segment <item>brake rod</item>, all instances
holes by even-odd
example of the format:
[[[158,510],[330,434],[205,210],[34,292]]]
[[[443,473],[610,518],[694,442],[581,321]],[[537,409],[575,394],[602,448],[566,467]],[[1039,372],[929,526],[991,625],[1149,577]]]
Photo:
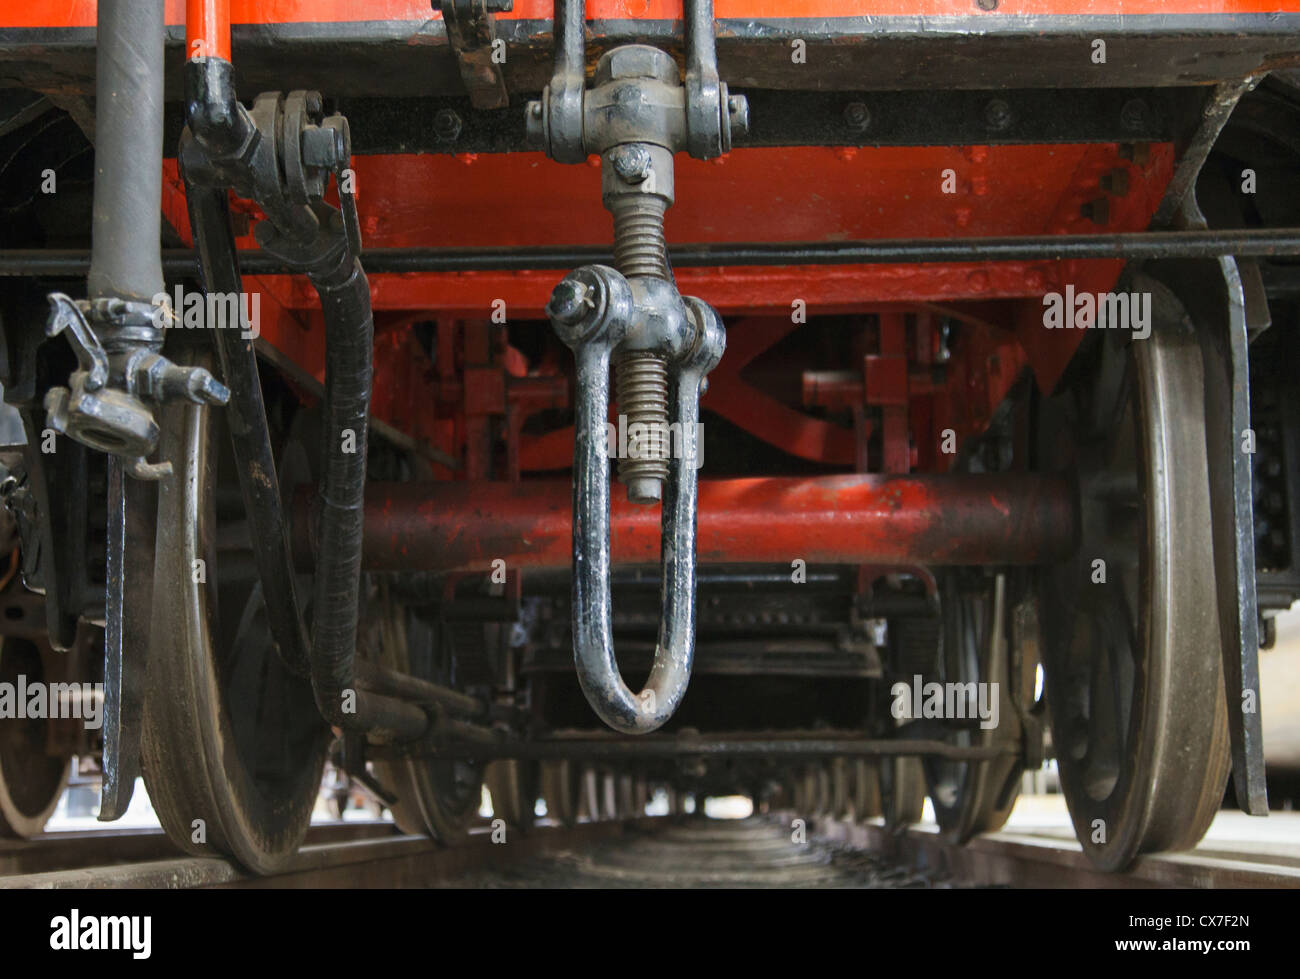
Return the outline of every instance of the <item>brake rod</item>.
[[[518,760],[589,759],[672,759],[706,757],[751,758],[795,757],[800,758],[847,757],[936,757],[956,761],[990,760],[1016,754],[1018,747],[962,746],[936,740],[874,739],[851,737],[824,737],[806,738],[774,736],[753,738],[731,736],[682,738],[641,735],[626,739],[598,737],[574,738],[551,738],[533,741],[433,740],[373,749],[371,757],[427,755],[443,760],[486,761],[509,759]]]

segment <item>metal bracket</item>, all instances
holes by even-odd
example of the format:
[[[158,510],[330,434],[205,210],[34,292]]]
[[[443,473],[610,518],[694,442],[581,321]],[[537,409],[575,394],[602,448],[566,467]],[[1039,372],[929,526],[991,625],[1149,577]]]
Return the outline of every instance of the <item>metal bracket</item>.
[[[51,312],[46,329],[46,336],[54,337],[66,331],[79,364],[86,373],[85,388],[91,391],[99,390],[107,383],[109,374],[108,356],[87,322],[81,307],[62,292],[49,295]]]
[[[728,92],[726,84],[720,81],[717,64],[712,0],[685,0],[684,11],[687,66],[685,77],[688,149],[691,156],[702,159],[714,158],[729,151],[731,146],[731,130],[728,112]]]
[[[747,100],[729,96],[716,71],[712,0],[685,0],[688,71],[683,85],[677,64],[667,52],[644,44],[621,45],[602,55],[588,91],[585,87],[584,4],[579,0],[555,0],[555,72],[541,99],[528,104],[525,117],[528,136],[558,162],[582,163],[588,153],[600,153],[602,200],[613,216],[615,268],[583,265],[558,284],[546,309],[559,336],[575,352],[577,417],[575,432],[573,625],[575,664],[584,695],[605,724],[627,734],[654,732],[675,713],[689,682],[695,646],[696,445],[700,389],[726,347],[722,320],[706,302],[680,295],[674,282],[663,232],[663,215],[674,199],[673,154],[682,149],[703,160],[728,151],[732,126],[747,127]],[[605,426],[610,404],[609,373],[613,365],[618,379],[620,409],[648,437],[649,450],[619,463],[630,501],[643,505],[662,500],[662,607],[658,645],[646,687],[636,695],[623,682],[613,647],[611,620],[609,463]],[[656,427],[676,428],[685,452],[671,458]]]
[[[553,20],[554,44],[554,71],[549,85],[544,90],[540,101],[529,103],[526,119],[526,127],[531,140],[543,143],[547,154],[560,163],[581,163],[585,158],[582,135],[583,103],[585,84],[585,0],[555,0]]]
[[[145,399],[157,403],[180,399],[202,404],[225,404],[230,394],[206,369],[176,366],[150,347],[161,346],[161,329],[153,324],[155,316],[170,314],[164,307],[115,300],[76,303],[61,292],[49,295],[51,311],[46,330],[48,337],[67,334],[80,367],[71,374],[67,387],[53,386],[45,396],[48,427],[96,450],[124,459],[128,472],[137,479],[155,480],[172,472],[169,463],[154,465],[144,461],[156,448],[159,428]],[[108,336],[119,335],[111,353],[107,352],[85,316],[88,310]]]
[[[1202,107],[1197,126],[1181,151],[1173,176],[1151,222],[1152,228],[1162,228],[1181,223],[1190,212],[1200,213],[1194,198],[1197,179],[1214,145],[1240,99],[1255,88],[1265,75],[1257,74],[1216,85]]]
[[[113,821],[125,814],[133,795],[135,779],[140,773],[140,752],[145,680],[148,675],[148,658],[154,574],[157,487],[139,479],[126,479],[122,459],[110,455],[108,462],[108,524],[106,618],[104,665],[105,676],[103,778],[98,820]]]
[[[502,108],[509,104],[500,63],[494,60],[494,48],[497,41],[493,14],[513,10],[513,0],[435,0],[433,6],[441,12],[450,44],[455,53],[462,80],[468,92],[473,106],[480,109]]]
[[[644,140],[702,159],[711,159],[730,151],[733,131],[742,135],[748,131],[748,102],[744,96],[732,96],[718,75],[712,0],[685,0],[687,67],[684,83],[679,82],[676,65],[663,51],[643,45],[624,45],[602,55],[591,91],[585,91],[585,24],[583,0],[556,0],[554,13],[555,65],[552,78],[541,99],[527,104],[526,129],[530,141],[541,146],[558,162],[581,163],[588,153],[602,153],[616,144]],[[639,97],[632,98],[629,82],[640,89]],[[681,85],[685,96],[670,92]]]
[[[361,253],[361,232],[350,171],[351,142],[347,119],[339,114],[322,119],[323,101],[318,91],[266,92],[257,95],[250,112],[234,99],[230,65],[224,63],[224,72],[190,80],[196,88],[201,81],[215,103],[229,102],[230,125],[213,132],[210,127],[184,131],[179,156],[185,182],[203,188],[233,188],[237,195],[254,200],[268,216],[253,229],[259,245],[295,271],[313,275],[329,274]],[[340,205],[337,210],[323,201],[330,173],[335,176]]]

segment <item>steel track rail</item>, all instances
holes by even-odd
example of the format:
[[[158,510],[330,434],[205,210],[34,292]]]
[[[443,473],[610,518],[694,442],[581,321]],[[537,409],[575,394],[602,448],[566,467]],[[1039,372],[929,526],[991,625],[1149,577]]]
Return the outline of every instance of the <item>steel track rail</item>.
[[[525,835],[511,829],[506,846],[494,843],[488,827],[477,828],[461,846],[443,847],[426,838],[392,835],[388,824],[315,828],[311,840],[282,872],[266,877],[251,876],[224,859],[159,856],[144,845],[168,846],[157,832],[117,834],[66,834],[74,839],[36,841],[26,846],[33,851],[45,845],[49,863],[68,858],[59,845],[96,843],[100,863],[0,876],[0,889],[379,887],[473,886],[517,869],[520,881],[567,887],[570,875],[578,886],[664,886],[663,874],[675,858],[706,878],[721,875],[727,886],[822,886],[810,874],[804,847],[777,847],[797,814],[786,812],[770,815],[759,826],[652,818],[591,823],[568,829],[556,826],[536,827]],[[960,887],[1013,887],[1079,889],[1190,888],[1295,888],[1300,886],[1300,856],[1220,850],[1209,843],[1192,852],[1144,857],[1126,874],[1105,873],[1091,866],[1073,840],[1029,833],[998,833],[954,847],[929,828],[915,828],[897,836],[876,825],[806,818],[810,841],[859,853],[887,869],[882,879],[903,876]],[[830,886],[856,886],[828,878]]]
[[[1216,849],[1211,841],[1192,851],[1141,857],[1127,873],[1106,873],[1092,866],[1074,840],[1035,834],[1002,832],[974,839],[963,846],[949,844],[933,829],[913,828],[900,835],[891,834],[881,825],[812,820],[811,836],[879,853],[897,862],[943,871],[955,881],[966,885],[1080,889],[1191,888],[1300,888],[1300,857],[1263,854],[1248,856],[1240,852]]]
[[[112,828],[47,832],[26,840],[0,840],[0,880],[21,876],[56,871],[67,871],[90,867],[165,860],[176,857],[177,851],[160,828]],[[380,838],[392,839],[396,832],[392,823],[377,820],[313,825],[307,834],[306,845],[330,845]]]
[[[265,877],[253,876],[225,859],[183,856],[141,860],[123,864],[74,867],[0,877],[0,889],[225,888],[339,887],[354,888],[430,887],[474,870],[497,867],[515,860],[619,836],[632,827],[655,825],[654,818],[588,823],[571,829],[539,825],[525,835],[509,829],[506,845],[494,843],[488,827],[475,828],[463,844],[447,848],[426,837],[385,835],[304,845],[282,871]]]

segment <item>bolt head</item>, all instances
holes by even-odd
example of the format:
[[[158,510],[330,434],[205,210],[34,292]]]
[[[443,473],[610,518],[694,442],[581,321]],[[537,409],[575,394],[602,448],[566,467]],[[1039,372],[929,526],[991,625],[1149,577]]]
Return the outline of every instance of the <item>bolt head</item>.
[[[581,321],[586,315],[590,307],[587,301],[589,290],[585,284],[567,277],[555,287],[546,308],[546,313],[552,320],[569,325],[573,325]]]
[[[1000,99],[993,99],[985,106],[985,122],[989,129],[995,131],[1001,131],[1007,129],[1012,123],[1012,113],[1008,103]]]
[[[437,112],[433,121],[433,127],[436,137],[442,141],[454,141],[459,137],[462,126],[461,118],[453,109],[445,108]]]
[[[677,65],[673,58],[665,52],[651,45],[621,45],[606,53],[598,62],[593,80],[596,86],[612,80],[637,78],[656,79],[669,84],[680,84],[680,78]]]
[[[732,136],[746,136],[749,131],[749,108],[746,96],[731,95],[727,101],[727,108]]]
[[[643,182],[649,177],[651,170],[651,157],[646,148],[638,144],[625,144],[616,147],[610,154],[610,161],[617,175],[626,182],[636,184]]]
[[[870,126],[871,114],[865,103],[859,102],[852,102],[845,106],[843,117],[848,128],[856,132],[863,132]]]
[[[531,145],[538,146],[544,146],[546,142],[545,111],[542,101],[530,101],[526,110],[525,124],[526,138]]]
[[[303,162],[309,166],[325,169],[333,169],[338,163],[343,152],[342,141],[342,133],[330,127],[309,127],[304,129],[301,137]]]
[[[1141,99],[1129,99],[1121,108],[1121,126],[1128,132],[1141,132],[1147,128],[1150,114],[1147,104]]]

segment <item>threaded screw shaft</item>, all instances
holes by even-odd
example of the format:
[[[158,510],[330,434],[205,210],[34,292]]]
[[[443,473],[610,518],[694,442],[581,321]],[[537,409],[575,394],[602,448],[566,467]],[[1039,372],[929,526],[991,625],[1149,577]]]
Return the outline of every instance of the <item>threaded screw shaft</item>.
[[[669,472],[670,438],[668,410],[668,365],[665,358],[653,352],[641,351],[626,354],[615,363],[615,385],[621,423],[627,426],[628,451],[619,459],[619,479],[626,485],[629,502],[649,505],[661,500],[663,483]],[[614,264],[626,278],[647,277],[671,281],[663,221],[669,201],[653,193],[634,192],[617,195],[607,201],[614,223]]]
[[[619,460],[619,479],[626,485],[629,502],[647,504],[659,501],[662,496],[662,483],[668,477],[671,446],[668,413],[668,373],[666,360],[657,354],[646,352],[634,352],[624,356],[614,366],[616,393],[622,425],[626,425],[627,451]]]
[[[630,194],[617,197],[608,203],[614,222],[614,266],[626,277],[651,277],[667,280],[671,278],[668,262],[664,226],[664,216],[668,205],[664,199],[652,194]]]

